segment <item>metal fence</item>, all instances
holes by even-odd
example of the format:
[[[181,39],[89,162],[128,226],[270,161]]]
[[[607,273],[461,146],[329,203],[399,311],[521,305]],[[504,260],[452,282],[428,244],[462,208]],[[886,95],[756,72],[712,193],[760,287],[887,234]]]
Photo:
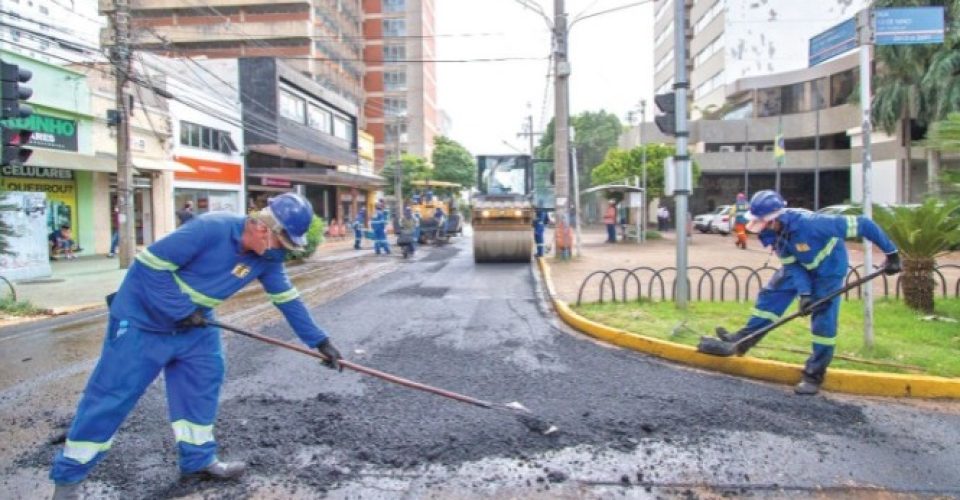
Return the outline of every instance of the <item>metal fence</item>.
[[[658,269],[643,266],[632,269],[618,268],[607,271],[593,271],[582,282],[577,295],[577,305],[583,304],[585,297],[587,302],[622,302],[648,300],[674,300],[676,296],[676,267],[667,267]],[[727,267],[719,266],[708,268],[697,266],[688,266],[688,300],[707,301],[743,301],[755,299],[761,288],[779,268],[765,265],[759,268],[744,266]],[[933,272],[935,283],[935,293],[943,297],[960,297],[960,265],[954,264],[936,265]],[[892,295],[899,299],[902,288],[900,275],[892,276],[883,275],[872,283],[875,295],[887,297]],[[859,279],[863,271],[862,266],[848,268],[846,284]],[[861,298],[865,284],[844,294],[844,299]],[[585,296],[585,292],[595,292]],[[596,288],[589,288],[591,284]]]

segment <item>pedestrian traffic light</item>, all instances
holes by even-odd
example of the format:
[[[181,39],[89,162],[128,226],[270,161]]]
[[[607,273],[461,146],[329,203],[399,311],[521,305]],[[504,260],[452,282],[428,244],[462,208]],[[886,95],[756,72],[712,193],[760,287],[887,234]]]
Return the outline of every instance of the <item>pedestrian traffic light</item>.
[[[31,149],[25,147],[31,138],[32,131],[24,129],[20,123],[21,119],[29,117],[33,112],[31,107],[21,102],[32,97],[32,89],[21,84],[28,82],[32,76],[31,72],[14,64],[7,63],[0,60],[0,127],[2,127],[2,153],[0,153],[0,165],[20,164],[26,161],[32,153]]]
[[[655,95],[654,100],[657,108],[663,114],[655,116],[654,120],[656,125],[661,132],[667,135],[676,135],[676,94],[673,92]]]

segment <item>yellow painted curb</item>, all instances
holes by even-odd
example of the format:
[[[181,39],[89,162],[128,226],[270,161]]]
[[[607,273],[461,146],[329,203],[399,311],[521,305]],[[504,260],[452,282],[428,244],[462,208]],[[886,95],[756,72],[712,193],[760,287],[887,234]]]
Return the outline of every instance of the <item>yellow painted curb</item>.
[[[547,291],[558,314],[568,325],[584,333],[609,343],[684,364],[724,373],[784,384],[795,384],[800,380],[803,366],[749,357],[719,357],[700,353],[693,347],[644,336],[592,321],[574,312],[567,303],[557,297],[550,273],[549,265],[543,258],[537,260]],[[960,379],[941,377],[894,374],[841,369],[829,369],[822,388],[832,391],[852,394],[895,397],[941,398],[960,399]]]

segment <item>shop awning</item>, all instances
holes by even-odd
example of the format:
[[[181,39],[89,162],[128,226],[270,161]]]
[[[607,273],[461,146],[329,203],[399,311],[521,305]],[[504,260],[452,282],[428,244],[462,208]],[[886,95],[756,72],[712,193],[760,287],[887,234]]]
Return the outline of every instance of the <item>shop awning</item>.
[[[331,169],[306,169],[284,168],[251,168],[247,167],[246,174],[251,177],[281,179],[288,180],[294,183],[312,184],[334,186],[354,187],[364,189],[376,189],[386,185],[386,181],[380,176],[372,176],[343,172]]]
[[[39,148],[33,148],[33,152],[25,165],[30,166],[58,168],[72,170],[114,173],[117,171],[116,160],[111,158]]]
[[[178,172],[195,173],[195,170],[177,161],[140,158],[135,158],[132,159],[133,167],[139,170],[169,171]]]

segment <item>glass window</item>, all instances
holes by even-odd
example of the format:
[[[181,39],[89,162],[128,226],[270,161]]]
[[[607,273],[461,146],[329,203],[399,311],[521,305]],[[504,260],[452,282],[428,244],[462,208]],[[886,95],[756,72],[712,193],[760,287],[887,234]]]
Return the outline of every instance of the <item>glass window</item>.
[[[781,109],[783,114],[797,113],[806,111],[807,107],[805,102],[806,92],[806,82],[782,86],[781,89]]]
[[[385,90],[406,90],[406,75],[405,70],[400,70],[398,71],[388,71],[384,72],[384,82]]]
[[[383,12],[403,12],[405,9],[405,0],[383,0],[382,7],[383,5]]]
[[[406,35],[405,23],[405,19],[383,19],[383,32],[384,36],[393,37],[401,37]]]
[[[190,124],[186,122],[180,121],[180,144],[185,145],[190,145]]]
[[[723,120],[739,120],[748,119],[753,117],[753,101],[749,101],[734,108],[723,116]]]
[[[758,113],[758,117],[776,116],[780,114],[781,110],[781,102],[780,87],[773,88],[761,89],[757,90]]]
[[[388,143],[403,142],[407,142],[407,126],[404,122],[400,124],[387,124],[385,128],[385,142]]]
[[[829,96],[829,89],[828,78],[824,77],[810,82],[811,99],[811,110],[822,109],[826,108]]]
[[[318,106],[311,104],[308,108],[308,126],[316,130],[329,134],[331,133],[331,122],[332,114],[328,111]]]
[[[406,59],[406,49],[405,45],[395,44],[391,45],[384,45],[384,62],[397,62],[402,61]]]
[[[333,122],[334,122],[334,136],[351,142],[353,137],[352,130],[352,125],[350,120],[344,117],[335,114]]]
[[[398,116],[406,114],[406,100],[402,98],[384,98],[384,107],[386,115],[391,116]]]
[[[201,142],[200,147],[203,149],[213,149],[212,129],[206,128],[201,128]]]
[[[830,77],[830,106],[836,106],[846,104],[858,83],[858,77],[853,69],[851,69],[841,73],[835,74]]]
[[[189,145],[193,147],[200,147],[201,142],[200,138],[201,134],[201,129],[198,125],[190,124],[190,136]]]
[[[279,95],[279,105],[280,115],[291,120],[301,123],[305,123],[305,100],[302,98],[282,89]]]

